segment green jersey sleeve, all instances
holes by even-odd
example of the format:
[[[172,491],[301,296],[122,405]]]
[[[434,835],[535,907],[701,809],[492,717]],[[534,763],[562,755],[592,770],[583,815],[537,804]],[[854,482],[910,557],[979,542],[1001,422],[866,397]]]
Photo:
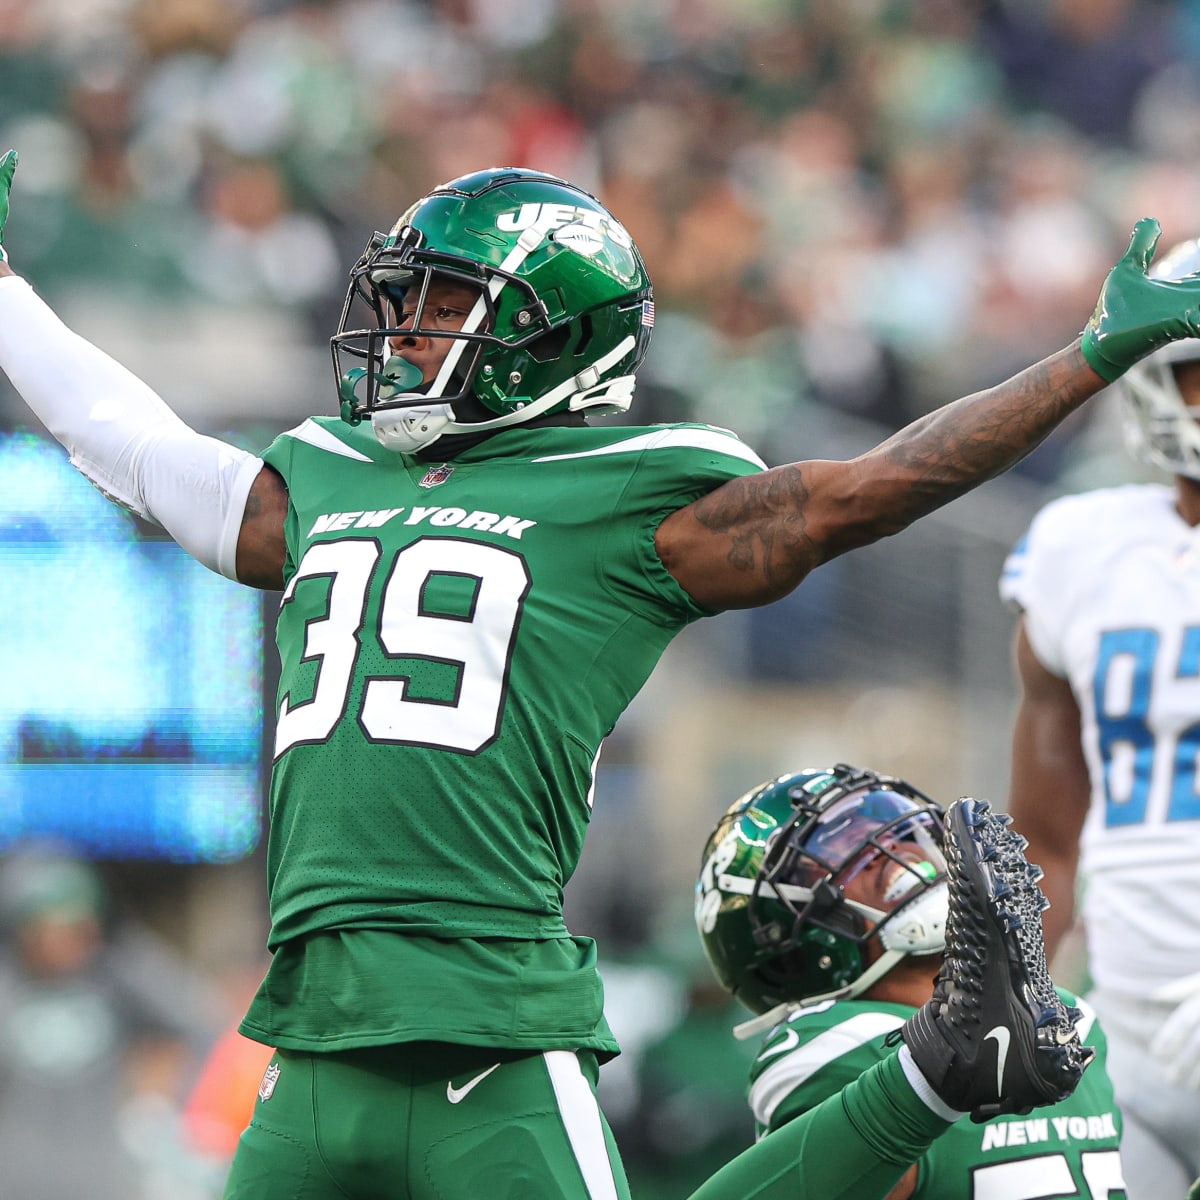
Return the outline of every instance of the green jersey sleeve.
[[[1053,1195],[1074,1196],[1109,1195],[1113,1192],[1087,1190],[1102,1184],[1115,1191],[1123,1189],[1119,1151],[1121,1119],[1105,1067],[1107,1042],[1090,1006],[1060,988],[1064,1001],[1081,1009],[1080,1035],[1097,1053],[1074,1094],[1058,1104],[1036,1109],[1027,1116],[1003,1116],[981,1125],[965,1120],[958,1122],[917,1160],[918,1174],[914,1200],[977,1200],[981,1197],[1019,1196],[1032,1170],[1041,1183],[1054,1185]],[[803,1009],[768,1035],[752,1068],[749,1096],[760,1138],[806,1113],[896,1051],[884,1039],[915,1010],[907,1006],[860,1000],[831,1001]]]

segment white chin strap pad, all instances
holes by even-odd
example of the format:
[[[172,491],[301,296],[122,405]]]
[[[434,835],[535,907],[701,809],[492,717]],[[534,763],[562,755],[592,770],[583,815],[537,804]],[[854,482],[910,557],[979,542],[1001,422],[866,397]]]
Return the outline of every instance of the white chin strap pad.
[[[450,404],[439,404],[421,408],[408,408],[377,411],[371,415],[372,428],[377,440],[386,449],[400,453],[414,453],[433,443],[456,423]]]
[[[948,885],[945,880],[923,891],[918,898],[898,910],[880,931],[880,940],[887,950],[908,955],[920,955],[944,952],[948,906]]]

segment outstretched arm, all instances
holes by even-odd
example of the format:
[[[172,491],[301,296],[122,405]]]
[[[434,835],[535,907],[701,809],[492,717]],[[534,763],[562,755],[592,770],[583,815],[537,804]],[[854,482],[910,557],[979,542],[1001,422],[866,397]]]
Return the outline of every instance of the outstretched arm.
[[[786,596],[813,568],[843,553],[901,531],[916,520],[1006,470],[1034,449],[1064,418],[1140,358],[1169,341],[1200,333],[1200,277],[1174,281],[1150,280],[1146,274],[1159,233],[1157,222],[1143,219],[1135,228],[1128,250],[1108,276],[1095,311],[1080,340],[996,386],[955,401],[915,421],[872,450],[852,460],[799,462],[731,481],[662,521],[655,542],[665,566],[696,601],[713,610],[761,605]]]
[[[995,387],[964,398],[922,417],[867,453],[849,461],[814,460],[786,465],[731,481],[663,520],[655,542],[664,564],[694,599],[713,610],[768,604],[792,591],[813,568],[843,553],[901,531],[911,523],[1011,467],[1040,442],[1069,413],[1106,384],[1084,361],[1077,343]]]
[[[15,276],[0,245],[0,367],[52,435],[68,449],[73,464],[115,502],[160,525],[203,564],[228,577],[262,588],[281,588],[287,494],[282,479],[251,454],[192,430],[141,380],[65,326],[23,280]],[[18,156],[11,150],[0,158],[0,235],[8,216],[9,194]]]
[[[925,1108],[907,1082],[895,1055],[874,1065],[843,1088],[785,1124],[723,1166],[687,1199],[692,1200],[901,1200],[911,1194],[912,1163],[953,1125]]]

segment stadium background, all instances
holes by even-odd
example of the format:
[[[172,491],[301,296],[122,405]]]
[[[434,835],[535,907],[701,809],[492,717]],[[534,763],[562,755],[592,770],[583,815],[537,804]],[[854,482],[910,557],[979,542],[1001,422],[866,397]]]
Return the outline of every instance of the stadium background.
[[[655,283],[658,325],[631,419],[707,421],[736,429],[770,463],[858,454],[918,414],[996,380],[1072,339],[1137,217],[1158,216],[1165,246],[1200,230],[1200,4],[1117,0],[604,0],[0,0],[0,145],[22,152],[7,240],[12,259],[72,326],[146,378],[192,425],[253,447],[334,402],[328,352],[349,268],[368,237],[431,185],[484,164],[519,163],[561,174],[597,191],[639,242]],[[571,927],[601,939],[615,1025],[629,1050],[603,1082],[643,1196],[729,1133],[741,1137],[739,1060],[720,1067],[730,1011],[706,993],[688,909],[699,847],[716,816],[744,787],[782,771],[843,759],[902,774],[945,800],[967,792],[1004,800],[1012,693],[1010,622],[995,593],[1000,562],[1036,508],[1053,494],[1137,477],[1122,450],[1116,401],[1106,394],[1012,472],[895,538],[826,566],[780,604],[703,623],[680,638],[612,736],[600,766],[593,834],[567,898]],[[1,383],[0,466],[0,558],[11,603],[0,646],[10,664],[0,708],[0,849],[39,829],[38,781],[56,795],[53,830],[95,861],[114,897],[238,1001],[263,958],[262,763],[269,755],[274,659],[253,651],[277,604],[170,564],[144,586],[146,564],[169,554],[151,529],[88,509],[17,398]],[[153,728],[106,747],[102,733],[65,746],[45,731],[85,697],[101,709],[157,671],[173,681]],[[180,738],[204,779],[178,837],[162,834],[179,802],[170,780],[150,788],[146,768],[189,705],[216,721]],[[702,1044],[656,1082],[641,1078],[643,1046],[703,1030]],[[225,606],[238,635],[207,641],[200,616]],[[698,1117],[732,1089],[733,1106],[707,1143]],[[234,764],[245,804],[225,820],[231,784],[211,763]],[[97,589],[89,572],[128,560],[121,577]],[[46,573],[55,547],[69,568]]]

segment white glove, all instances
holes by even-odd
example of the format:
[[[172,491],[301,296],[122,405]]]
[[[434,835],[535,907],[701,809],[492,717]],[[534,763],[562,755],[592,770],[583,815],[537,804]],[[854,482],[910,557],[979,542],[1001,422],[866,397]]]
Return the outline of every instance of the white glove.
[[[1175,1086],[1200,1092],[1200,972],[1165,984],[1151,994],[1151,999],[1173,1004],[1177,1006],[1160,1027],[1151,1042],[1150,1049],[1153,1056],[1163,1066],[1166,1077]]]

